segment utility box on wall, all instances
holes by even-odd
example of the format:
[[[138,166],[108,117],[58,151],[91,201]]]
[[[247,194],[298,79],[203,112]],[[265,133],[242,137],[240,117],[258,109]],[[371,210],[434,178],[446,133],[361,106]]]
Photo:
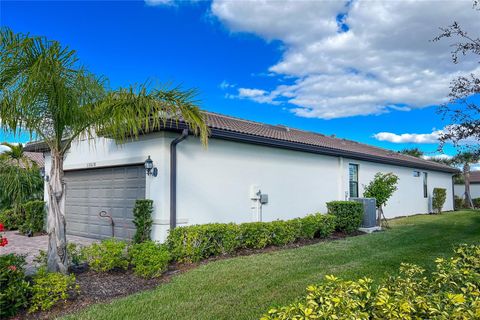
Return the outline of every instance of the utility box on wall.
[[[377,223],[376,204],[376,199],[374,198],[350,198],[351,201],[354,201],[362,203],[364,208],[364,214],[362,222],[361,228],[373,228],[377,227]]]

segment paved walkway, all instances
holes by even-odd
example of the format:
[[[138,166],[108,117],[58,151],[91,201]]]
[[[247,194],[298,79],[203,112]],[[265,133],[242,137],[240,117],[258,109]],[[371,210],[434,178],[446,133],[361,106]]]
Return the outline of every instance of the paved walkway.
[[[19,234],[18,231],[8,231],[4,233],[8,240],[8,245],[4,247],[0,247],[0,254],[16,253],[17,254],[26,255],[26,260],[27,264],[26,269],[27,273],[32,273],[35,269],[35,265],[33,261],[35,257],[39,254],[40,250],[47,251],[48,243],[48,236],[46,235],[43,236],[29,237]],[[67,236],[67,241],[75,243],[78,245],[85,246],[91,244],[97,240],[75,236],[71,236]]]

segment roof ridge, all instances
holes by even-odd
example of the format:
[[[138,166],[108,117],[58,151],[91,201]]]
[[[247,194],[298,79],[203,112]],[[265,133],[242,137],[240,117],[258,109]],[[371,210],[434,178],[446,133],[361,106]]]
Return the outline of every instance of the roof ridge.
[[[260,122],[247,119],[245,119],[233,116],[210,111],[202,110],[202,112],[206,114],[210,114],[227,118],[240,121],[246,122],[254,124],[265,125],[271,125],[269,124]]]
[[[306,133],[336,141],[342,142],[346,142],[352,144],[361,146],[366,147],[388,153],[386,154],[396,155],[402,158],[406,161],[420,161],[426,164],[437,166],[435,167],[451,168],[450,166],[425,159],[403,154],[391,149],[388,149],[357,141],[349,139],[337,137],[330,136],[319,132],[306,130],[288,126],[283,124],[277,124],[273,125],[268,123],[264,123],[256,121],[241,118],[233,116],[210,111],[202,110],[204,113],[213,115],[234,120],[263,126],[266,125],[275,127],[280,126],[286,127],[291,131],[296,131],[302,133]],[[305,142],[302,144],[310,144]],[[335,149],[340,149],[338,148],[332,148]]]

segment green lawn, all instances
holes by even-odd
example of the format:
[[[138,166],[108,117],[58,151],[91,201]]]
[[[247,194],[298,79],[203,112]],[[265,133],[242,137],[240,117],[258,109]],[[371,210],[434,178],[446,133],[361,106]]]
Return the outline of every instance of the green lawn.
[[[161,286],[154,290],[137,294],[106,304],[92,306],[80,313],[70,316],[69,319],[240,319],[258,319],[271,305],[288,303],[303,295],[308,284],[320,282],[325,274],[333,274],[348,278],[356,278],[364,276],[379,278],[396,271],[401,262],[415,263],[430,269],[434,266],[434,257],[451,255],[454,244],[480,242],[480,211],[463,211],[435,216],[425,215],[398,219],[391,222],[392,229],[388,231],[292,249],[213,262],[173,278],[171,282]]]

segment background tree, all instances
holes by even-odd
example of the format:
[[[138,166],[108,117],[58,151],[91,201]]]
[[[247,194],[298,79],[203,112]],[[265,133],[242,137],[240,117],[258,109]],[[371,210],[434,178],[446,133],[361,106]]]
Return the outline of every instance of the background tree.
[[[399,178],[395,174],[391,173],[382,173],[378,172],[375,176],[373,180],[366,186],[364,190],[363,197],[368,198],[376,198],[377,214],[377,225],[381,227],[381,222],[383,215],[383,208],[396,190]]]
[[[451,166],[453,165],[453,161],[452,158],[448,157],[433,156],[433,157],[428,158],[429,161],[433,161],[434,162]]]
[[[471,164],[478,162],[480,159],[480,154],[477,152],[471,152],[465,151],[467,152],[459,152],[456,156],[452,158],[452,164],[462,167],[463,177],[465,187],[464,196],[464,200],[465,205],[469,208],[473,208],[473,204],[470,191],[470,174]]]
[[[400,153],[412,156],[419,158],[423,157],[424,154],[423,151],[418,148],[406,148],[398,152]]]
[[[452,81],[450,86],[449,101],[439,107],[438,111],[444,118],[450,118],[452,124],[446,127],[440,138],[441,143],[441,147],[448,142],[453,142],[456,146],[463,140],[468,139],[476,141],[475,148],[478,148],[478,141],[480,141],[480,105],[472,97],[480,93],[480,79],[479,74],[473,74],[459,76]],[[477,36],[473,36],[463,29],[459,23],[454,20],[453,24],[447,27],[440,28],[441,34],[434,38],[433,41],[438,41],[450,38],[454,40],[452,54],[452,60],[454,64],[460,63],[460,58],[471,55],[480,62],[480,38]],[[473,8],[480,11],[480,1],[473,1]]]
[[[67,273],[68,263],[66,247],[65,196],[64,173],[63,166],[65,155],[72,142],[80,136],[93,137],[99,134],[113,138],[121,144],[142,134],[155,130],[160,130],[167,121],[185,121],[192,133],[200,136],[205,145],[208,137],[208,128],[194,98],[195,90],[183,90],[178,87],[154,87],[147,85],[132,86],[127,88],[109,89],[105,80],[90,73],[79,63],[75,51],[63,46],[59,42],[23,34],[15,34],[10,30],[3,28],[0,33],[0,110],[1,126],[6,130],[16,133],[26,130],[46,143],[50,151],[51,159],[50,177],[47,188],[49,200],[47,221],[48,243],[48,270]]]

